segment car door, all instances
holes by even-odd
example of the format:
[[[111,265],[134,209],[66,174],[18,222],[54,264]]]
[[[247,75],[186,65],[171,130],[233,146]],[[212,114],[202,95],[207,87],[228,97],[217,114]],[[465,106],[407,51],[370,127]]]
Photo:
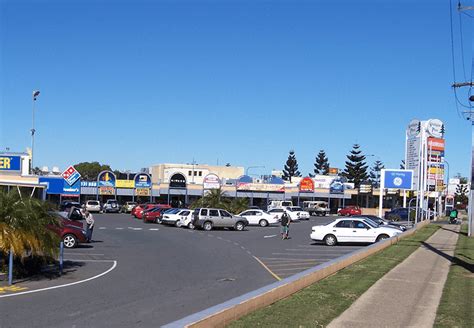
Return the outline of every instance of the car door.
[[[342,220],[340,221],[334,225],[330,232],[332,232],[336,237],[339,242],[344,242],[351,241],[352,229],[352,221],[350,220]]]
[[[222,227],[223,225],[223,223],[221,219],[219,211],[216,209],[209,209],[209,219],[213,224],[213,226],[218,227]]]
[[[256,224],[255,221],[256,217],[255,215],[256,211],[250,210],[249,210],[242,213],[241,216],[246,218],[249,222],[249,224]]]
[[[234,227],[236,221],[232,215],[228,212],[224,210],[219,210],[220,214],[220,219],[223,227]]]
[[[361,220],[353,220],[352,227],[353,225],[353,230],[352,228],[354,242],[363,242],[361,243],[369,242],[373,242],[374,240],[374,230]]]

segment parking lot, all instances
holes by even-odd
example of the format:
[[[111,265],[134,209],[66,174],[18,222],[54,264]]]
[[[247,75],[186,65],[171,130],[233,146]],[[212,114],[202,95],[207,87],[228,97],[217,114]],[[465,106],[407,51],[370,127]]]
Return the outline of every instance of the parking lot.
[[[281,240],[279,226],[264,227],[249,227],[242,231],[221,230],[203,231],[153,224],[146,224],[125,214],[95,214],[96,224],[93,237],[94,242],[65,252],[67,263],[78,264],[69,274],[60,279],[70,283],[77,276],[89,272],[92,277],[99,272],[109,272],[89,281],[87,276],[80,277],[84,282],[62,288],[49,289],[39,292],[0,299],[2,327],[42,327],[99,326],[104,327],[159,326],[240,295],[353,251],[363,246],[340,246],[330,247],[313,243],[309,237],[312,225],[325,223],[335,219],[330,217],[311,217],[309,221],[293,223],[290,228],[290,240]],[[33,289],[51,285],[51,281],[36,281],[31,288],[31,283],[20,284]],[[44,311],[53,312],[56,316],[43,316]],[[34,301],[35,307],[27,306]]]

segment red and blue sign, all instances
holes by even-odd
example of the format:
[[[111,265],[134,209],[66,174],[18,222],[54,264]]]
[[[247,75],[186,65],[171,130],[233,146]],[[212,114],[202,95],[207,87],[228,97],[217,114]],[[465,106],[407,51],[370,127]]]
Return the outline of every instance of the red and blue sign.
[[[73,186],[80,178],[81,176],[79,172],[72,166],[71,166],[67,168],[62,174],[63,179],[70,185],[68,186]]]

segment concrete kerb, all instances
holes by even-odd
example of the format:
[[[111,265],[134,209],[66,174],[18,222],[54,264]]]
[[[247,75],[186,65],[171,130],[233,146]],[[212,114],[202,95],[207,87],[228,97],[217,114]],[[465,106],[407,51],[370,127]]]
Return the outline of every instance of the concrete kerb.
[[[373,244],[369,246],[325,263],[316,266],[284,279],[227,301],[163,326],[164,328],[187,327],[223,327],[231,322],[236,320],[243,316],[256,310],[267,306],[287,297],[316,282],[325,278],[350,265],[359,261],[396,243],[401,239],[410,236],[417,230],[430,223],[429,220],[416,224],[414,228],[405,232],[398,236]]]

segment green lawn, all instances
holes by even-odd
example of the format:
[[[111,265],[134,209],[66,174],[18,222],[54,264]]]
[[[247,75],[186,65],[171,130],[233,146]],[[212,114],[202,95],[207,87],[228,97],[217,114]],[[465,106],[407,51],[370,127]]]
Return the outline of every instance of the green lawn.
[[[455,253],[455,258],[451,266],[443,292],[442,298],[437,312],[437,316],[435,322],[435,327],[474,327],[474,238],[467,237],[467,225],[462,225]]]
[[[318,327],[325,326],[350,306],[356,299],[385,274],[407,257],[420,246],[421,242],[427,240],[440,226],[430,224],[417,232],[413,235],[402,240],[397,244],[389,247],[382,251],[304,289],[283,300],[277,302],[265,308],[256,311],[228,325],[232,327],[296,327],[300,328],[307,327]]]

